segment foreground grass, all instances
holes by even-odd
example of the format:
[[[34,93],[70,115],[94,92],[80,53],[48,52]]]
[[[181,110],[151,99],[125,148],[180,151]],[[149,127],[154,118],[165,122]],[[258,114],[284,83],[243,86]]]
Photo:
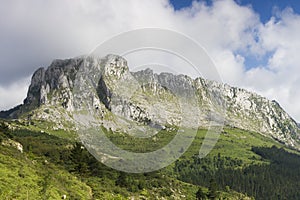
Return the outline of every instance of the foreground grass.
[[[72,199],[91,199],[91,188],[87,185],[65,170],[51,163],[44,159],[39,158],[25,155],[14,149],[0,146],[0,199],[60,199],[65,193]]]

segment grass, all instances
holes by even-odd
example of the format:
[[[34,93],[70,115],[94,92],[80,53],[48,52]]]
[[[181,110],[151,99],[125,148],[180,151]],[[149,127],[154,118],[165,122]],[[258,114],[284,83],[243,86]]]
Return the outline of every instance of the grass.
[[[151,175],[148,182],[158,186],[151,186],[150,188],[131,191],[124,187],[116,186],[115,181],[120,173],[108,168],[102,172],[104,176],[82,176],[76,172],[72,173],[65,168],[59,153],[64,151],[73,146],[76,140],[75,134],[71,132],[47,130],[44,127],[52,127],[50,122],[35,121],[33,125],[28,125],[18,122],[8,122],[14,127],[18,128],[10,132],[14,137],[13,139],[24,144],[24,154],[11,147],[0,146],[0,199],[27,199],[27,195],[32,199],[60,199],[62,194],[66,194],[71,199],[127,199],[131,197],[152,199],[157,197],[171,199],[194,199],[199,186],[194,185],[177,180],[176,175],[173,170],[174,163],[171,165],[157,172],[161,178],[157,178]],[[212,157],[217,155],[226,156],[236,159],[242,160],[243,166],[248,165],[262,163],[267,163],[268,161],[262,160],[260,156],[251,151],[252,146],[270,147],[274,145],[282,148],[282,144],[276,142],[257,133],[247,131],[235,128],[225,127],[218,141],[213,149],[208,156]],[[114,133],[107,131],[106,134],[115,144],[124,149],[139,152],[146,152],[155,150],[164,146],[172,140],[177,132],[175,131],[162,131],[158,134],[147,139],[137,138],[120,133]],[[179,160],[188,160],[199,154],[199,149],[208,130],[203,129],[199,129],[195,138],[192,144]],[[230,199],[243,199],[245,195],[232,191],[223,191],[219,194]],[[179,133],[188,138],[192,136],[194,130],[184,128],[184,132]],[[139,176],[132,176],[134,180],[140,180]],[[162,184],[159,180],[163,180]],[[44,130],[47,132],[40,132]]]
[[[283,147],[283,145],[271,139],[265,137],[257,133],[239,129],[235,128],[225,127],[218,140],[216,144],[208,156],[215,156],[219,154],[222,156],[227,156],[233,158],[242,160],[245,164],[249,164],[255,162],[261,162],[260,157],[251,150],[252,146],[263,147],[270,147],[274,145],[278,147]],[[208,130],[203,129],[199,129],[196,137],[189,149],[185,153],[183,156],[185,158],[189,158],[195,155],[199,155],[199,150],[202,144],[204,138]]]
[[[50,163],[45,162],[45,159],[32,159],[12,148],[0,146],[0,199],[60,199],[63,194],[67,194],[75,199],[91,199],[90,191],[90,187],[84,183],[80,181],[73,175],[61,168]]]
[[[220,136],[216,144],[208,156],[215,156],[219,154],[222,156],[227,156],[236,159],[242,160],[244,164],[248,164],[263,163],[260,156],[254,153],[251,149],[253,146],[258,147],[270,147],[274,145],[278,147],[284,147],[283,145],[269,138],[263,136],[257,133],[230,127],[225,127]],[[118,146],[123,149],[128,150],[135,152],[146,152],[153,151],[157,149],[161,148],[170,142],[174,137],[177,133],[176,131],[170,132],[166,131],[162,131],[158,134],[149,138],[137,138],[120,133],[114,133],[106,131],[107,138],[108,136],[112,142]],[[205,136],[207,133],[207,129],[199,129],[196,136],[188,150],[184,154],[181,158],[190,158],[195,155],[199,155],[199,150],[201,146]],[[186,134],[188,138],[193,134],[191,129],[185,129],[185,133],[180,134]]]
[[[116,145],[121,148],[125,150],[128,150],[134,152],[150,152],[163,147],[169,143],[174,137],[177,133],[174,131],[170,131],[162,130],[153,136],[148,138],[139,138],[129,135],[122,133],[114,133],[110,131],[108,131],[104,128],[102,128],[108,138]]]

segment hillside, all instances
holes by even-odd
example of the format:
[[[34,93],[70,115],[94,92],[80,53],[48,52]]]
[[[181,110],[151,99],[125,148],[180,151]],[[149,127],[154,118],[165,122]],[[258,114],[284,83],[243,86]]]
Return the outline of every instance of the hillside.
[[[28,195],[31,199],[57,199],[66,194],[68,199],[126,199],[134,197],[138,199],[196,199],[196,194],[199,189],[208,197],[210,193],[212,179],[216,184],[215,194],[220,200],[221,197],[229,199],[251,199],[242,193],[244,193],[259,199],[297,199],[300,195],[298,190],[300,174],[298,170],[300,166],[300,157],[297,152],[287,149],[281,144],[256,133],[229,127],[225,129],[212,152],[205,158],[199,159],[197,155],[205,134],[206,130],[200,129],[193,143],[181,158],[170,166],[155,172],[140,174],[129,174],[120,172],[107,167],[93,158],[73,137],[66,138],[60,131],[42,132],[37,121],[30,125],[24,121],[20,120],[12,122],[1,122],[0,144],[1,152],[1,176],[0,180],[1,184],[0,193],[2,199],[26,199]],[[156,148],[151,140],[146,140],[142,143],[137,139],[125,138],[118,134],[111,134],[107,132],[109,138],[116,144],[124,149],[129,148],[134,144],[134,151],[140,151],[144,149],[149,150]],[[4,145],[8,138],[22,144],[23,153],[13,145]],[[170,139],[168,135],[162,135],[161,141]],[[275,193],[273,188],[277,188]]]
[[[27,125],[20,121],[13,122],[1,121],[0,139],[1,143],[0,148],[1,165],[0,176],[0,195],[1,199],[60,199],[64,194],[69,199],[126,199],[130,198],[139,199],[195,199],[199,186],[183,182],[179,180],[171,174],[173,166],[156,172],[141,174],[128,174],[117,171],[107,167],[93,158],[74,138],[65,139],[51,134],[41,132],[36,125]],[[229,189],[229,191],[218,192],[218,195],[232,199],[249,199],[244,195]],[[22,145],[22,152],[13,145],[6,145],[8,139]],[[205,192],[209,190],[205,187],[201,187]]]
[[[178,125],[190,127],[208,127],[212,121],[248,130],[255,131],[284,143],[294,148],[298,148],[299,138],[299,129],[297,123],[282,109],[278,103],[242,89],[232,87],[200,78],[193,79],[184,75],[175,75],[168,73],[155,74],[149,69],[136,72],[130,72],[126,60],[120,56],[109,55],[103,58],[85,57],[63,60],[55,60],[47,69],[41,68],[34,73],[24,104],[10,111],[2,112],[2,116],[13,118],[19,117],[37,119],[42,119],[56,123],[58,129],[67,129],[67,124],[75,124],[73,115],[74,111],[78,111],[92,107],[97,108],[97,113],[87,110],[92,115],[96,115],[107,129],[128,131],[126,127],[133,121],[133,126],[139,125],[144,124],[153,126]],[[119,117],[127,119],[126,123]],[[86,108],[81,107],[83,101]],[[113,115],[113,119],[105,120]]]
[[[201,78],[193,79],[187,76],[168,73],[157,74],[149,69],[130,73],[126,60],[120,56],[110,55],[103,58],[81,57],[64,60],[56,60],[46,69],[40,68],[33,75],[26,99],[23,104],[9,111],[1,112],[0,117],[7,118],[0,121],[0,160],[0,192],[1,198],[12,199],[58,199],[65,195],[70,199],[197,199],[235,199],[300,199],[299,190],[300,167],[299,146],[300,134],[298,124],[275,102],[248,91]],[[141,153],[153,153],[158,149],[168,153],[164,158],[147,157],[128,171],[135,173],[127,173],[106,167],[112,164],[127,166],[127,157],[119,153],[125,151],[137,156]],[[206,157],[199,159],[199,150],[201,146],[212,145],[216,144]],[[112,152],[104,151],[107,144],[103,142],[106,137],[115,146]],[[154,171],[149,170],[149,165],[165,159],[163,164]],[[217,127],[218,133],[215,141],[208,136],[212,127]],[[169,165],[162,165],[169,161],[168,155],[181,157]],[[162,148],[173,142],[178,137],[180,142],[167,149]]]

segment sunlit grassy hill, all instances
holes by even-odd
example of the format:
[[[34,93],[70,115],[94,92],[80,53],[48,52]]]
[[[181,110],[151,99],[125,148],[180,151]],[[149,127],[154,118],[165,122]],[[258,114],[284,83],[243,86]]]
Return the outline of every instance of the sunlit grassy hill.
[[[69,199],[164,199],[196,199],[196,193],[200,190],[204,198],[231,199],[247,199],[246,193],[258,199],[272,199],[274,195],[279,199],[290,198],[296,199],[299,195],[298,191],[300,174],[300,158],[294,150],[284,148],[282,144],[256,133],[228,127],[224,129],[215,147],[207,157],[199,159],[198,155],[200,146],[207,131],[203,129],[198,130],[197,136],[190,147],[178,161],[163,169],[155,172],[142,174],[127,174],[111,169],[94,159],[77,140],[74,133],[67,133],[61,130],[45,132],[41,128],[42,122],[36,122],[29,124],[18,121],[1,121],[0,140],[0,191],[1,199],[60,199],[64,194]],[[107,135],[115,144],[124,149],[130,149],[134,151],[149,151],[159,148],[169,141],[174,137],[175,132],[164,132],[157,135],[154,143],[153,138],[143,139],[126,136],[124,134],[107,131]],[[22,144],[23,152],[17,149],[17,143]],[[212,183],[216,185],[216,189],[212,189]],[[277,188],[276,193],[269,188]],[[275,194],[269,197],[270,193]]]

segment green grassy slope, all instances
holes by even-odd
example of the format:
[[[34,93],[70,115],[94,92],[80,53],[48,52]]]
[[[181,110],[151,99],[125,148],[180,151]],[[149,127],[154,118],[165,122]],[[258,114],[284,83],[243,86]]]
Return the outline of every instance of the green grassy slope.
[[[8,122],[10,129],[0,121],[0,142],[10,139],[22,143],[24,150],[23,154],[13,147],[0,145],[0,199],[60,199],[62,195],[66,194],[68,199],[129,199],[133,197],[137,199],[196,199],[196,193],[200,187],[207,198],[212,195],[209,182],[214,178],[218,185],[216,193],[219,199],[250,199],[244,195],[248,190],[239,189],[229,182],[223,183],[218,175],[221,169],[241,170],[251,166],[270,165],[273,161],[260,153],[253,151],[253,147],[269,147],[273,146],[282,147],[282,145],[255,133],[232,128],[225,128],[216,146],[206,158],[199,161],[197,155],[201,144],[207,130],[199,130],[194,142],[180,159],[168,167],[153,173],[137,174],[125,174],[111,169],[96,161],[80,144],[76,143],[74,133],[67,133],[63,131],[45,131],[41,126],[51,126],[39,122],[29,125],[25,123],[13,122]],[[124,134],[106,132],[114,143],[125,149],[130,149],[134,151],[149,151],[161,147],[173,138],[174,133],[163,132],[156,136],[155,143],[152,138],[145,140],[124,136]],[[207,171],[191,170],[201,168],[205,165]]]
[[[0,152],[1,150],[0,159],[0,199],[60,199],[62,195],[67,194],[72,199],[90,199],[91,195],[91,188],[86,184],[77,179],[76,177],[60,167],[49,162],[44,158],[22,154],[13,148],[0,146]]]

